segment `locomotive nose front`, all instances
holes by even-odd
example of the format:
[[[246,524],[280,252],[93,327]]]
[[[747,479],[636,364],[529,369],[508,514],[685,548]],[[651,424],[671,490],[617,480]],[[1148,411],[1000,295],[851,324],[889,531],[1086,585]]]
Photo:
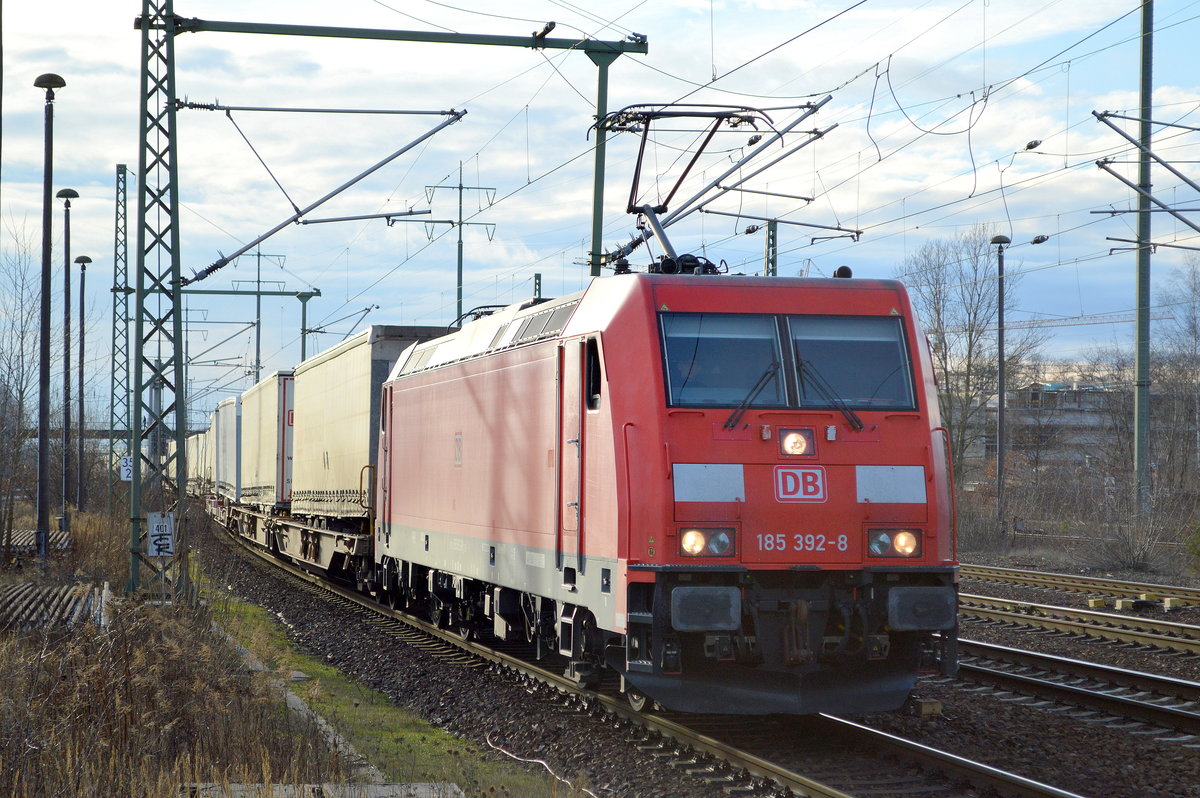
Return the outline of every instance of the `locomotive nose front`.
[[[693,711],[776,712],[863,712],[894,708],[903,702],[937,635],[953,637],[956,615],[955,567],[949,555],[949,520],[942,507],[927,404],[903,297],[895,284],[858,289],[842,281],[823,281],[820,290],[797,291],[788,303],[767,289],[710,307],[664,291],[655,301],[661,345],[670,522],[645,563],[630,566],[654,572],[653,584],[631,586],[628,679],[665,705]]]

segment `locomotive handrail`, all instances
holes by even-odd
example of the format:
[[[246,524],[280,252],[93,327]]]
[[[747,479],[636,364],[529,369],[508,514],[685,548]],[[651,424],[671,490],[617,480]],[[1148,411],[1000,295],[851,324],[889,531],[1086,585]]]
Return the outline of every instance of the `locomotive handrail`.
[[[373,473],[375,469],[374,465],[369,464],[364,466],[360,469],[359,482],[359,493],[358,504],[370,513],[374,512],[374,505],[372,493],[372,487],[374,483]],[[363,476],[367,471],[372,471],[372,478],[370,483],[364,489]]]

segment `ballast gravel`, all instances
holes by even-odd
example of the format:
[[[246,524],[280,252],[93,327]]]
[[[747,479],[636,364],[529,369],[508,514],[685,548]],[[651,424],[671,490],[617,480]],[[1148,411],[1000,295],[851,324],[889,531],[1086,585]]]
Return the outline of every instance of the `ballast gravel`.
[[[666,798],[727,795],[722,788],[675,768],[641,748],[628,727],[602,712],[590,714],[552,706],[550,689],[523,683],[509,674],[452,664],[390,635],[362,619],[335,612],[314,597],[288,590],[280,579],[249,566],[223,543],[201,534],[198,549],[207,573],[239,597],[270,610],[286,620],[291,638],[302,648],[450,732],[485,746],[490,744],[519,757],[544,761],[555,773],[598,796],[660,796]],[[943,714],[925,718],[903,712],[851,717],[858,722],[1086,796],[1097,798],[1200,798],[1200,739],[1180,741],[1180,735],[1059,707],[1037,708],[1028,701],[955,680],[929,679],[918,683],[917,696],[942,702]],[[1193,679],[1200,677],[1200,658],[1177,657],[995,626],[965,624],[960,633],[964,637]],[[1073,600],[1063,594],[964,581],[963,591],[1061,605]],[[761,784],[757,796],[778,796],[778,788]]]

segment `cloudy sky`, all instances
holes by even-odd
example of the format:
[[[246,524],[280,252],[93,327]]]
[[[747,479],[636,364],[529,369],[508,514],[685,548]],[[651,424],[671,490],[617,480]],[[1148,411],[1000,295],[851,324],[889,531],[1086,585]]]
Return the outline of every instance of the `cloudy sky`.
[[[756,215],[797,223],[780,225],[780,274],[826,275],[845,263],[859,276],[894,277],[926,241],[956,236],[980,224],[1013,239],[1005,264],[1021,285],[1010,319],[1048,324],[1047,355],[1071,357],[1096,344],[1128,343],[1133,324],[1096,324],[1098,314],[1129,314],[1134,306],[1134,257],[1108,238],[1133,238],[1134,217],[1092,213],[1132,207],[1131,191],[1095,166],[1104,157],[1129,176],[1134,151],[1091,112],[1137,113],[1140,16],[1137,0],[738,1],[734,0],[515,0],[503,6],[480,0],[347,0],[343,2],[176,0],[176,15],[211,20],[527,36],[554,20],[552,38],[618,40],[644,34],[649,53],[621,55],[610,68],[608,108],[672,102],[757,107],[777,129],[796,119],[801,106],[831,97],[821,110],[739,172],[743,176],[805,140],[808,129],[833,129],[712,204],[669,228],[675,246],[748,273],[762,267],[763,233],[745,233]],[[546,296],[577,290],[587,279],[597,70],[584,52],[202,32],[176,37],[177,92],[181,100],[233,107],[433,112],[425,115],[181,109],[178,115],[182,266],[186,275],[233,251],[431,130],[451,108],[467,114],[307,216],[313,219],[424,209],[438,223],[458,218],[461,167],[466,308],[526,298],[538,273]],[[65,0],[54,5],[9,2],[3,6],[3,139],[0,205],[6,253],[20,230],[40,241],[43,93],[31,84],[40,73],[57,72],[67,81],[55,104],[55,188],[74,187],[72,254],[89,254],[89,327],[98,396],[106,391],[111,304],[115,164],[138,164],[139,2]],[[194,287],[251,289],[259,265],[265,289],[322,291],[309,305],[309,324],[328,330],[310,338],[310,351],[327,348],[360,323],[444,324],[454,319],[457,226],[373,220],[288,226],[260,246],[261,260],[245,256]],[[206,404],[248,386],[255,342],[242,325],[256,314],[251,297],[192,297],[187,304],[192,352],[233,336],[191,372]],[[1200,124],[1200,94],[1190,53],[1200,31],[1200,1],[1160,0],[1155,9],[1155,119],[1186,126]],[[661,203],[698,142],[695,123],[659,122],[640,177],[640,202]],[[640,136],[622,132],[609,137],[604,236],[606,250],[628,240],[635,218],[625,213]],[[299,302],[263,299],[263,369],[290,367],[298,358]],[[750,128],[719,132],[673,202],[690,196],[750,151]],[[1194,175],[1199,133],[1160,127],[1156,149]],[[1155,193],[1182,208],[1200,202],[1184,182],[1164,171],[1154,175]],[[1161,248],[1154,260],[1155,304],[1171,300],[1162,287],[1186,251]],[[1155,241],[1194,246],[1189,228],[1158,214]],[[55,205],[55,264],[61,264],[61,205]],[[136,184],[130,179],[130,233],[136,217]],[[636,267],[661,250],[641,248],[631,260]],[[863,231],[856,241],[826,227]]]

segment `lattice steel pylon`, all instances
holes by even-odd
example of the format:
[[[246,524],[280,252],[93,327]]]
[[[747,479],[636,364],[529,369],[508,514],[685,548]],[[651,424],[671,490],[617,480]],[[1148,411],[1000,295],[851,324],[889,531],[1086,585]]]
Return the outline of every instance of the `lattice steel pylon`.
[[[127,592],[150,590],[168,597],[183,598],[188,592],[184,442],[186,419],[180,273],[180,239],[178,223],[178,187],[174,53],[176,22],[172,0],[143,0],[143,11],[136,24],[142,34],[141,94],[140,99],[136,274],[130,427],[134,466],[130,490],[130,535],[131,565]],[[161,529],[149,530],[150,514],[173,514],[174,536],[160,537]],[[175,442],[165,453],[148,442],[164,437]],[[148,385],[161,394],[161,404],[147,402]],[[143,583],[140,570],[145,565],[152,576]]]
[[[117,466],[121,458],[132,453],[130,437],[129,354],[129,295],[132,291],[128,281],[127,186],[127,166],[119,163],[116,168],[115,196],[113,312],[112,345],[112,362],[109,435],[110,451],[108,474],[108,507],[111,514],[116,505],[118,477]],[[124,437],[116,438],[116,430],[124,431]]]

